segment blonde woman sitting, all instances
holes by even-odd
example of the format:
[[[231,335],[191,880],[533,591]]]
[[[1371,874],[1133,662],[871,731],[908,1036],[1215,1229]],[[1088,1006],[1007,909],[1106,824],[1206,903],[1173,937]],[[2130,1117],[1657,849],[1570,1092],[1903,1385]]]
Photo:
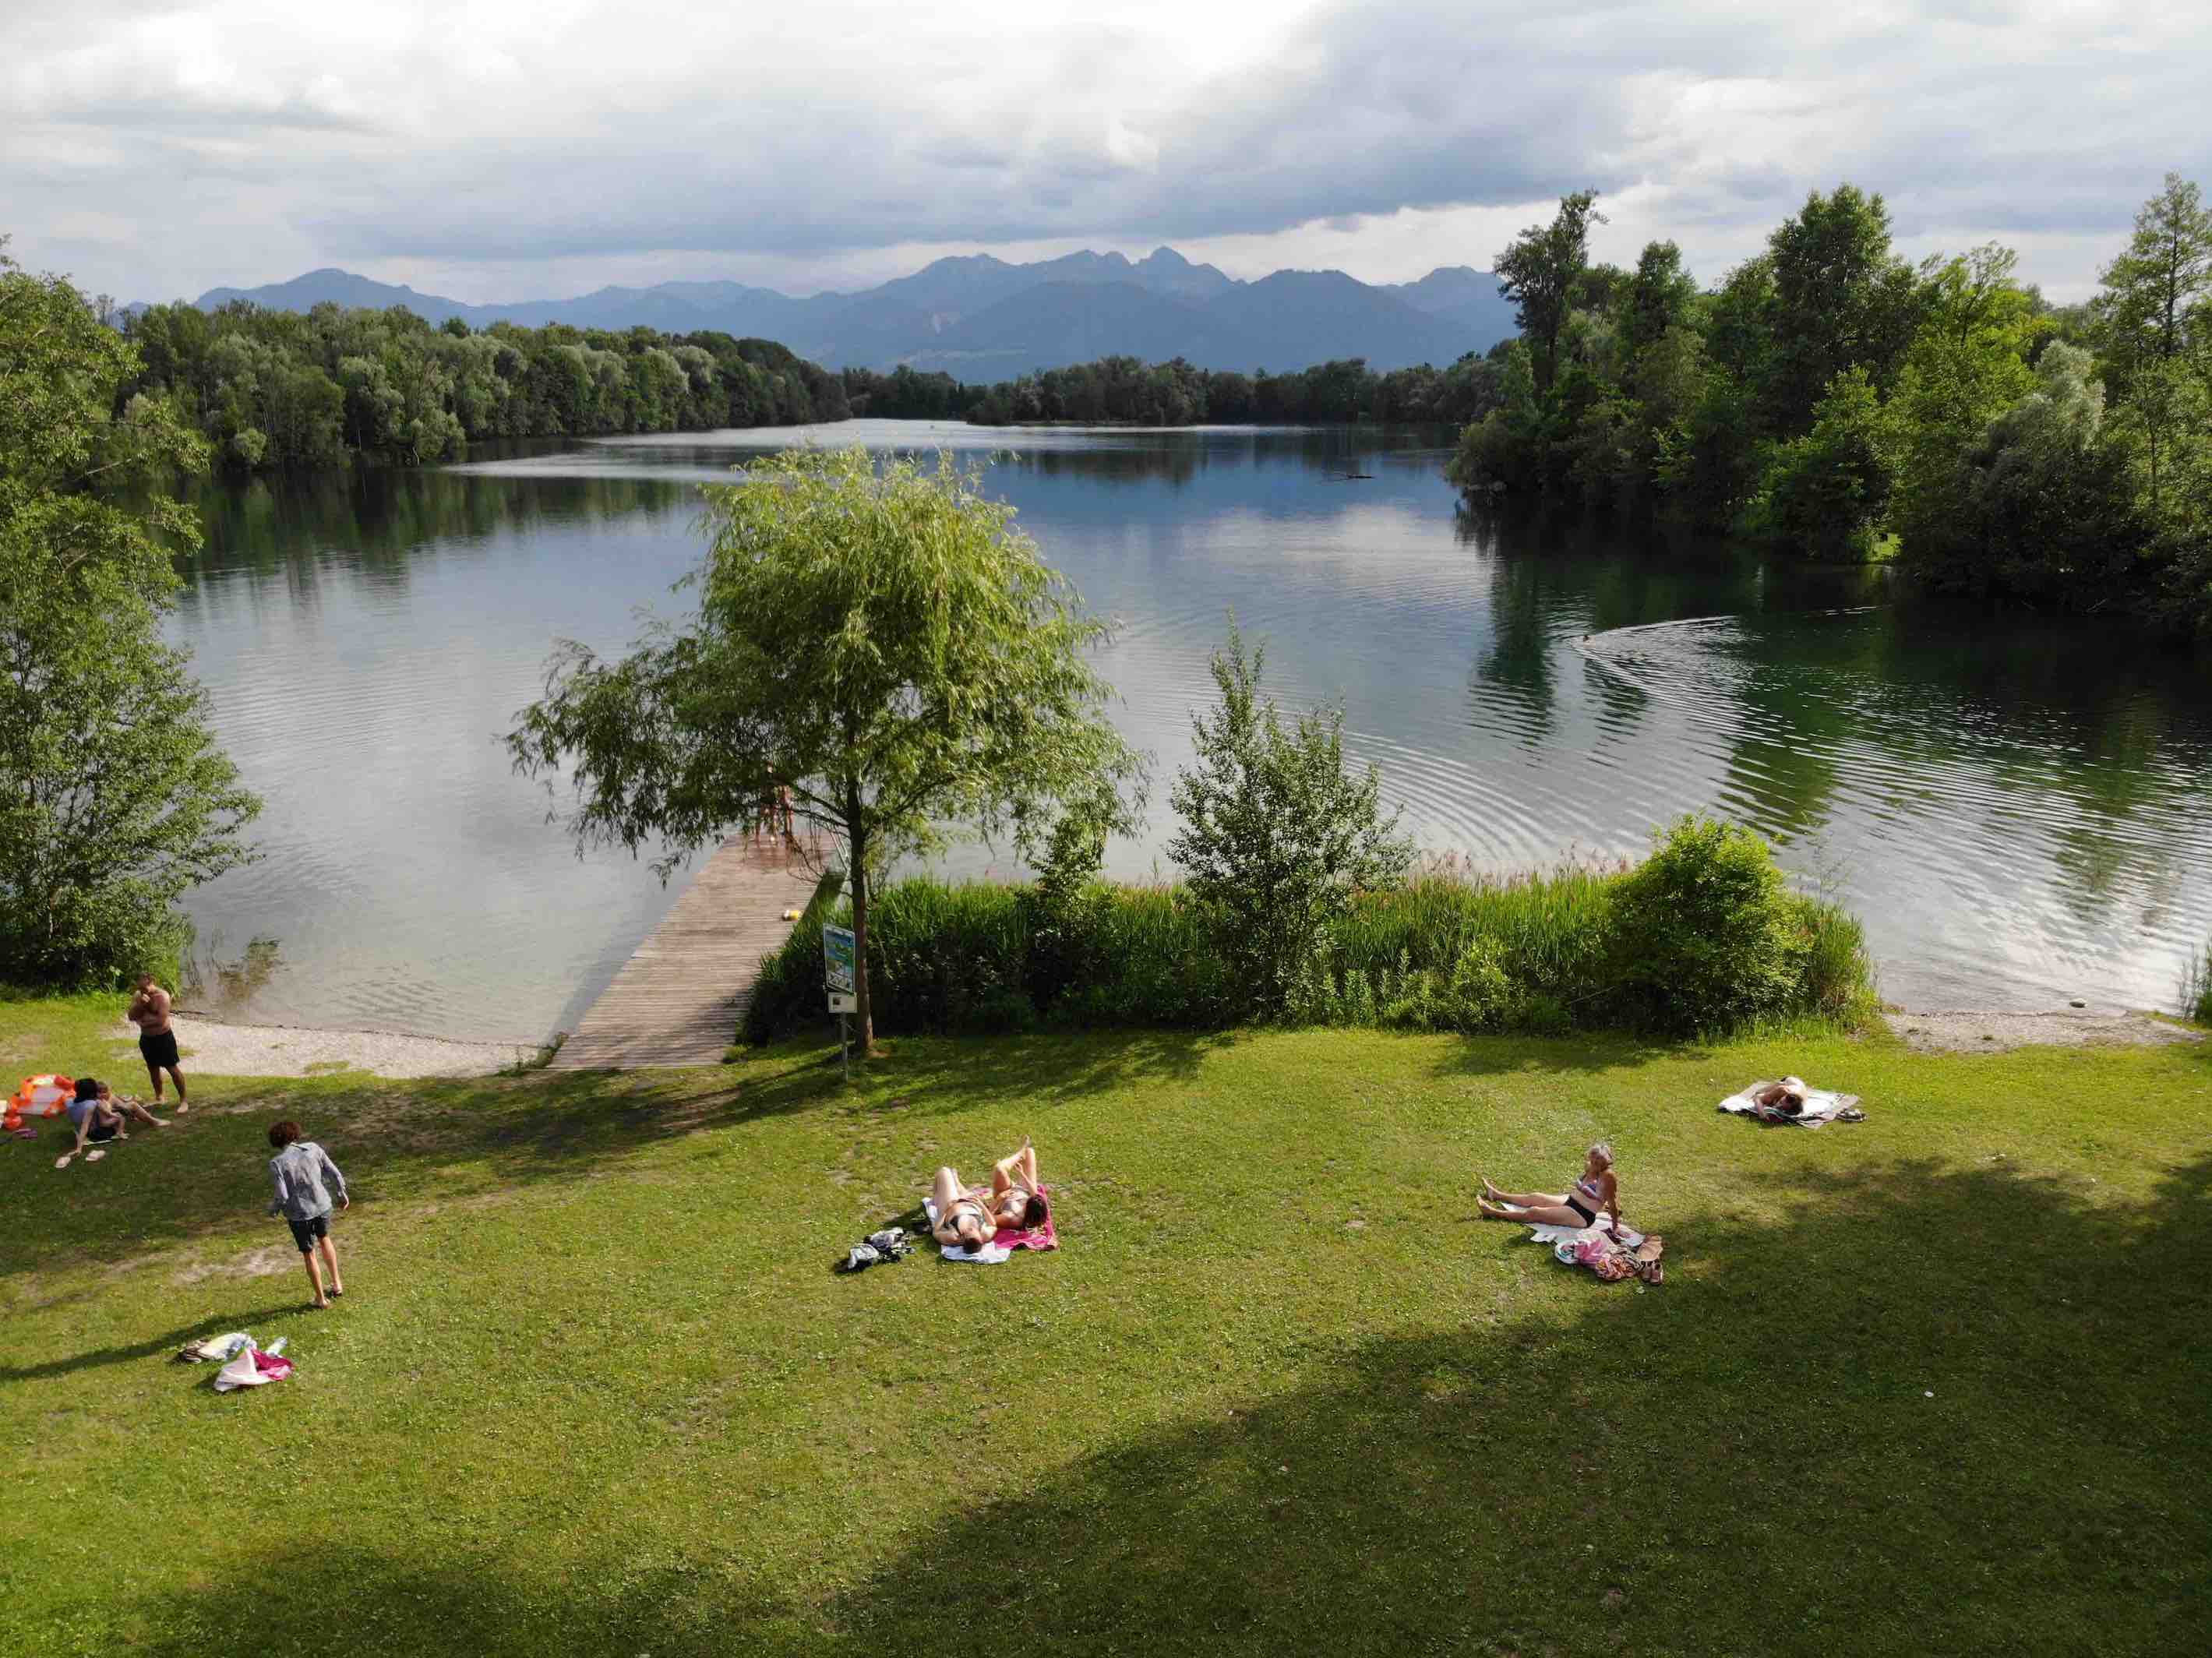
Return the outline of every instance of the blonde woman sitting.
[[[1608,1142],[1600,1142],[1589,1148],[1584,1170],[1566,1193],[1518,1193],[1501,1190],[1486,1178],[1482,1181],[1484,1194],[1477,1204],[1483,1218],[1528,1224],[1546,1224],[1585,1229],[1594,1224],[1600,1214],[1609,1215],[1615,1233],[1622,1224],[1617,1179],[1613,1172],[1613,1152]]]

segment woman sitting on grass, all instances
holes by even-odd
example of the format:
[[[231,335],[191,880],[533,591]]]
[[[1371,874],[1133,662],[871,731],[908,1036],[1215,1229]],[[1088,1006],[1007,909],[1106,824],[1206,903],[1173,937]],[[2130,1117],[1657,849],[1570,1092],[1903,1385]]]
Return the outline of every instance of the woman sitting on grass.
[[[1584,1171],[1568,1193],[1559,1194],[1504,1192],[1484,1178],[1484,1195],[1477,1203],[1483,1218],[1531,1224],[1546,1224],[1583,1229],[1594,1225],[1599,1214],[1608,1214],[1616,1234],[1621,1224],[1618,1181],[1613,1170],[1613,1153],[1609,1143],[1601,1142],[1589,1148]]]
[[[988,1194],[979,1187],[972,1196],[953,1167],[941,1167],[935,1175],[933,1192],[935,1212],[934,1236],[944,1248],[977,1250],[992,1242],[1000,1230],[1019,1230],[1043,1225],[1048,1212],[1045,1200],[1039,1189],[1036,1151],[1026,1138],[1021,1148],[995,1163]]]
[[[110,1085],[90,1078],[76,1079],[74,1101],[66,1107],[67,1115],[77,1136],[72,1155],[84,1151],[88,1144],[128,1139],[124,1125],[126,1115],[156,1128],[166,1128],[169,1123],[159,1119],[136,1100],[118,1100]]]

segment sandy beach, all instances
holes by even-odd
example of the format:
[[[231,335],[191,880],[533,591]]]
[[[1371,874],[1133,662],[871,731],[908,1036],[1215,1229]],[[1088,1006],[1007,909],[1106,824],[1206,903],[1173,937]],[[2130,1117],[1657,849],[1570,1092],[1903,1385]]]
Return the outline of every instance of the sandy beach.
[[[392,1033],[225,1023],[181,1012],[173,1017],[186,1075],[295,1077],[354,1071],[393,1078],[483,1076],[537,1056],[538,1048],[531,1043],[461,1041]],[[136,1035],[131,1027],[118,1023],[122,1035]]]

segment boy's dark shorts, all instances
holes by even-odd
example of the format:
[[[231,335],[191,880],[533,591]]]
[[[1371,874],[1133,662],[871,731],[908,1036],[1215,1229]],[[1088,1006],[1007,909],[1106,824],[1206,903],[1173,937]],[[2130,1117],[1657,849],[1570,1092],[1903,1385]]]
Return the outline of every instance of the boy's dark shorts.
[[[142,1033],[138,1042],[142,1057],[149,1066],[162,1067],[177,1067],[180,1063],[179,1047],[175,1032],[172,1030],[158,1033]]]
[[[112,1123],[95,1123],[88,1132],[86,1137],[88,1143],[98,1143],[113,1140],[120,1132],[121,1126],[119,1121]]]
[[[330,1218],[325,1213],[305,1220],[286,1218],[299,1249],[302,1254],[311,1253],[316,1246],[316,1241],[328,1236]]]

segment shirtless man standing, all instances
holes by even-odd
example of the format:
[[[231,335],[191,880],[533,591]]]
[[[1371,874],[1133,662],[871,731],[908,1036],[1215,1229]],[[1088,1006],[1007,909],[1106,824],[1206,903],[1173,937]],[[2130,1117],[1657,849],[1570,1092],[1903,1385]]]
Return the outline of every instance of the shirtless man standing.
[[[175,1084],[178,1114],[187,1111],[186,1084],[179,1068],[180,1059],[176,1035],[171,1023],[172,999],[149,973],[138,975],[137,993],[125,1017],[140,1027],[139,1048],[148,1069],[155,1104],[162,1102],[163,1070]]]

